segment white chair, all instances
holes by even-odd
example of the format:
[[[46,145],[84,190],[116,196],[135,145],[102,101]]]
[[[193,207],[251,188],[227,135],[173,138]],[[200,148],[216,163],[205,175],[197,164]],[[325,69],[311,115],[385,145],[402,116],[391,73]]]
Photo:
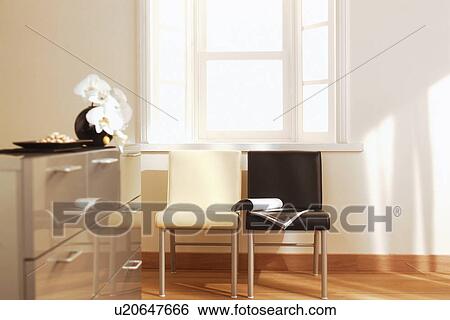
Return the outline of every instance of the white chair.
[[[237,298],[238,239],[239,221],[238,213],[230,211],[233,204],[240,200],[241,194],[241,153],[237,151],[172,151],[169,156],[168,206],[165,211],[157,212],[156,217],[156,226],[159,230],[159,268],[160,296],[165,297],[165,252],[164,237],[166,230],[170,230],[170,245],[171,271],[175,272],[176,245],[184,245],[176,242],[176,230],[223,230],[231,233],[231,298]],[[226,204],[227,211],[215,213],[221,219],[215,219],[206,214],[207,207],[218,204]],[[214,243],[189,243],[188,245],[214,246],[220,244]],[[199,207],[201,212],[192,213],[192,205]]]

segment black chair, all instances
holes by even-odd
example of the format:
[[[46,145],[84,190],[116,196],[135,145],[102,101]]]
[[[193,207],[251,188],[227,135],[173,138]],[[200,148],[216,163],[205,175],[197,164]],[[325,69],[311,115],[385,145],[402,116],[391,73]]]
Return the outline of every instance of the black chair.
[[[299,152],[290,151],[286,152],[248,152],[248,198],[278,198],[282,200],[284,205],[283,210],[289,211],[296,210],[297,212],[309,209],[313,211],[304,213],[291,224],[285,231],[310,231],[314,232],[314,242],[309,244],[291,243],[280,243],[281,246],[312,247],[314,251],[313,258],[313,271],[314,275],[319,275],[319,242],[321,237],[321,299],[327,299],[327,232],[330,228],[330,218],[328,213],[322,211],[322,185],[321,152]],[[254,298],[254,246],[268,246],[279,245],[272,243],[254,243],[254,231],[261,230],[281,230],[278,226],[260,216],[246,212],[246,226],[248,237],[248,298]]]

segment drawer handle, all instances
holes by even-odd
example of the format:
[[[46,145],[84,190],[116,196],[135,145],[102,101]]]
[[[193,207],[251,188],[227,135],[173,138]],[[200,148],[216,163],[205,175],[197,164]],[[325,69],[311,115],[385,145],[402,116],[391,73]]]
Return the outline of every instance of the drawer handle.
[[[71,251],[66,252],[69,254],[66,258],[52,257],[47,260],[51,262],[62,263],[70,263],[74,261],[80,256],[82,255],[83,251],[81,250],[75,250]]]
[[[135,153],[124,153],[123,152],[122,157],[137,157],[141,156],[141,152],[137,152]]]
[[[115,163],[119,161],[117,158],[103,158],[101,159],[95,159],[90,162],[93,164],[101,164],[105,165],[106,164],[111,164]]]
[[[127,270],[135,270],[139,269],[139,268],[142,264],[142,260],[130,260],[126,262],[125,265],[122,266],[122,269]]]
[[[66,165],[64,166],[56,167],[47,169],[48,172],[57,173],[70,173],[82,170],[84,168],[80,165]]]

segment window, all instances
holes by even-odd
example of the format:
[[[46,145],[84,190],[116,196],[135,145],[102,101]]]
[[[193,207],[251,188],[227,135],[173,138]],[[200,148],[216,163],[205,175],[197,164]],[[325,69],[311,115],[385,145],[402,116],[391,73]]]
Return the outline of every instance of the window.
[[[144,120],[149,142],[175,143],[220,141],[225,142],[334,142],[336,127],[336,96],[334,86],[329,86],[335,79],[335,55],[334,0],[150,0],[150,54],[149,73],[149,100],[165,112],[151,107]]]

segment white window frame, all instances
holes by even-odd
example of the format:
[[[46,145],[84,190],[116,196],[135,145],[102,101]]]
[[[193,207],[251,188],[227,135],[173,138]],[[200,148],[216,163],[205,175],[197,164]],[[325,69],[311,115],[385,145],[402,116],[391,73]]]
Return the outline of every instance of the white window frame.
[[[297,33],[296,38],[300,42],[295,44],[298,49],[297,55],[297,101],[296,105],[300,105],[295,109],[297,113],[298,142],[302,142],[313,143],[336,142],[336,86],[331,84],[335,81],[337,72],[336,69],[337,62],[336,49],[336,35],[335,31],[336,27],[336,0],[328,0],[328,5],[329,17],[328,21],[306,26],[303,26],[301,7],[302,2],[299,0],[296,7],[298,19],[295,28]],[[302,34],[304,30],[309,30],[323,27],[328,26],[328,53],[328,79],[320,80],[305,81],[302,79],[303,75],[303,68],[302,49],[301,45],[302,41]],[[325,85],[330,86],[326,89],[328,92],[328,132],[305,132],[303,129],[303,121],[302,102],[309,98],[303,95],[303,85]]]
[[[206,120],[207,111],[206,94],[207,90],[206,85],[206,66],[208,61],[215,60],[223,60],[227,61],[240,60],[274,60],[283,62],[283,113],[296,102],[293,99],[292,90],[295,90],[295,73],[289,70],[295,70],[295,65],[291,58],[295,55],[292,39],[292,15],[291,7],[294,0],[283,0],[283,51],[275,52],[206,52],[206,4],[207,0],[195,0],[195,9],[198,13],[197,39],[194,51],[198,53],[195,66],[197,70],[196,84],[198,88],[197,119],[198,117],[197,134],[198,142],[230,142],[257,141],[278,142],[295,141],[295,135],[293,118],[290,113],[283,117],[283,130],[277,131],[208,131]]]
[[[191,49],[187,56],[191,68],[188,72],[186,110],[188,115],[186,124],[187,134],[194,143],[217,142],[239,143],[246,142],[265,142],[275,144],[280,142],[300,144],[323,143],[348,143],[347,135],[348,131],[347,98],[348,87],[345,74],[347,63],[347,21],[348,11],[347,0],[329,0],[329,47],[333,53],[329,55],[330,59],[329,68],[329,99],[333,99],[335,103],[329,103],[329,130],[325,133],[305,133],[302,129],[302,118],[301,105],[286,113],[284,126],[285,130],[281,131],[279,136],[274,135],[273,131],[262,134],[248,135],[242,139],[242,132],[206,132],[206,107],[205,102],[199,101],[198,91],[206,70],[199,70],[201,65],[207,65],[198,60],[205,59],[233,58],[233,53],[212,53],[200,52],[197,59],[195,54],[197,47],[203,40],[195,25],[196,15],[202,15],[196,2],[205,0],[187,0],[188,10],[193,10],[194,19],[188,19],[188,37],[192,39],[191,44]],[[141,97],[151,102],[150,64],[150,42],[149,37],[152,27],[150,22],[151,12],[149,4],[150,0],[139,0],[138,30],[139,36],[139,85]],[[297,75],[302,76],[301,69],[301,50],[296,43],[296,39],[301,40],[302,25],[301,20],[301,0],[284,0],[284,10],[295,9],[297,14],[288,14],[289,23],[285,18],[283,28],[288,28],[292,32],[283,32],[285,37],[291,37],[292,41],[283,41],[284,44],[296,44],[291,47],[283,49],[283,52],[295,52],[291,55],[285,56],[281,55],[284,60],[284,69],[297,70]],[[295,74],[284,70],[285,84],[284,88],[285,96],[295,97],[296,101],[292,103],[284,103],[286,111],[303,100],[302,92],[303,84],[302,78],[293,80]],[[148,102],[141,101],[138,117],[141,124],[140,134],[137,143],[149,143],[147,130],[151,115]],[[272,52],[268,53],[249,53],[248,59],[258,58],[262,59],[280,57]],[[286,95],[286,90],[295,90],[295,95]],[[296,57],[295,62],[289,57]],[[239,59],[243,59],[240,52]],[[295,28],[287,26],[288,23]],[[335,79],[340,80],[334,84]]]

